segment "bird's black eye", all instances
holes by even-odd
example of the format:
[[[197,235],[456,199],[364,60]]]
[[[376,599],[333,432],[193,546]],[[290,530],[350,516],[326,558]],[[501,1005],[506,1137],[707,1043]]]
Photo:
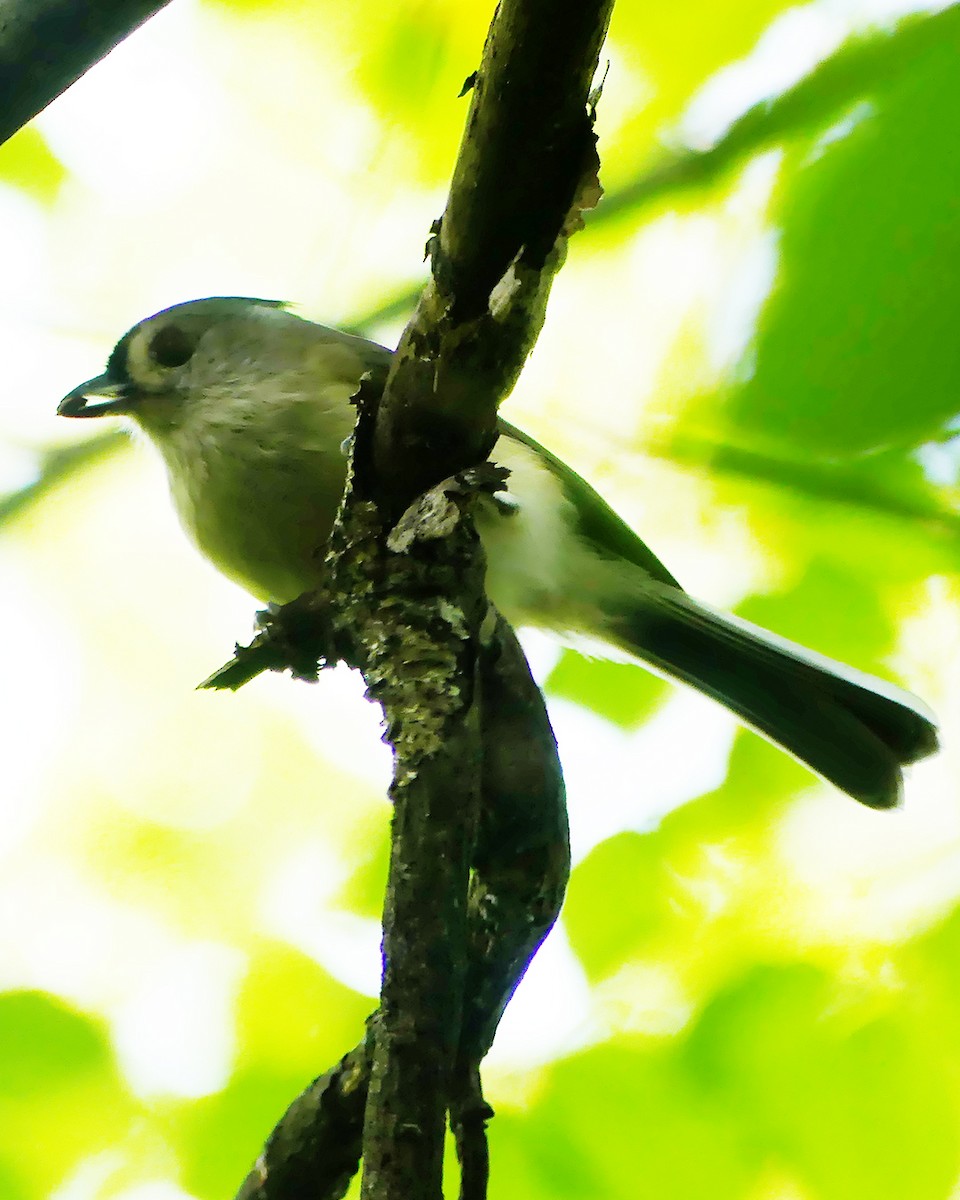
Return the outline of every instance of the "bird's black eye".
[[[171,368],[182,366],[190,359],[195,348],[195,339],[177,324],[166,324],[154,335],[149,344],[148,353],[153,362],[162,367]]]

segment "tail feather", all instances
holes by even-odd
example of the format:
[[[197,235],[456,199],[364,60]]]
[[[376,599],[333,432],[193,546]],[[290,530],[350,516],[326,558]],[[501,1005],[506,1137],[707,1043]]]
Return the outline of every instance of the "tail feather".
[[[937,750],[935,718],[918,699],[888,683],[818,655],[740,619],[715,612],[675,589],[657,584],[644,590],[614,623],[613,635],[623,648],[666,675],[689,684],[726,706],[745,722],[856,800],[879,810],[896,806],[902,794],[902,767]]]

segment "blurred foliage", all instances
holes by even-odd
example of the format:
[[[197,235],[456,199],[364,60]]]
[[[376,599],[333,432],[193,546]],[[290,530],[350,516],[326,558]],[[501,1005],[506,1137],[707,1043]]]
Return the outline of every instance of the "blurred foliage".
[[[27,484],[0,497],[0,524],[14,519],[30,506],[39,501],[52,490],[68,479],[78,470],[84,468],[124,445],[123,436],[113,431],[73,444],[54,447],[37,456],[36,477]]]
[[[566,698],[582,704],[611,721],[627,729],[634,727],[655,710],[669,685],[657,677],[630,664],[586,659],[574,651],[565,651],[548,677],[545,685],[552,696]]]
[[[137,1107],[126,1092],[115,1065],[103,1023],[72,1010],[49,995],[35,992],[8,992],[0,996],[0,1045],[4,1046],[3,1065],[0,1069],[0,1114],[3,1128],[0,1137],[0,1180],[5,1169],[10,1171],[11,1187],[2,1194],[9,1197],[49,1195],[81,1155],[94,1153],[110,1145],[123,1131]]]
[[[3,182],[43,201],[51,201],[66,176],[66,170],[48,147],[42,136],[34,126],[27,125],[5,143],[1,178]]]
[[[750,732],[738,731],[710,786],[685,784],[714,743],[696,725],[670,735],[663,780],[630,741],[670,711],[673,689],[636,667],[563,652],[547,673],[548,698],[582,705],[610,723],[605,749],[560,741],[572,764],[592,751],[589,783],[571,786],[571,818],[580,852],[563,920],[573,959],[526,1030],[527,1052],[491,1062],[493,1196],[683,1200],[950,1200],[960,1180],[960,839],[951,733],[960,722],[955,664],[960,648],[958,579],[960,178],[953,151],[960,112],[960,7],[888,21],[867,6],[861,24],[823,3],[616,7],[598,129],[607,197],[572,244],[542,340],[514,400],[524,421],[612,497],[689,587],[823,652],[915,686],[942,714],[947,752],[912,780],[905,814],[860,812]],[[41,281],[50,328],[80,311],[52,354],[29,345],[18,377],[19,324],[4,344],[17,404],[1,433],[28,465],[1,500],[9,617],[6,772],[14,800],[0,838],[5,973],[0,994],[0,1195],[11,1200],[141,1200],[231,1196],[287,1102],[358,1040],[370,1004],[342,947],[370,934],[385,871],[388,823],[374,762],[376,728],[344,726],[360,694],[260,680],[235,698],[196,696],[189,689],[225,656],[247,606],[182,553],[148,466],[115,451],[117,436],[32,427],[20,393],[55,358],[40,405],[97,370],[125,321],[199,291],[290,295],[386,340],[413,302],[419,253],[455,155],[467,103],[456,95],[477,59],[492,4],[335,5],[331,0],[207,0],[143,30],[177,58],[178,78],[132,100],[110,90],[96,129],[81,106],[72,143],[55,113],[0,149],[0,197],[16,196],[11,238],[40,255],[8,273],[4,329],[29,306],[15,281]],[[103,68],[143,74],[136,35]],[[536,1038],[568,1009],[575,1014],[544,1052]],[[186,33],[197,40],[203,90],[189,73]],[[719,106],[709,136],[695,131],[706,97]]]
[[[856,457],[892,447],[905,450],[948,433],[956,416],[960,350],[956,339],[942,339],[941,314],[960,305],[960,284],[955,268],[960,251],[960,172],[942,161],[943,133],[960,122],[960,92],[956,85],[957,50],[960,45],[960,10],[952,9],[927,22],[937,31],[918,54],[909,36],[910,68],[874,79],[846,112],[834,112],[835,141],[821,125],[790,148],[780,186],[783,219],[780,276],[758,328],[755,371],[728,409],[736,434],[775,439],[801,457]]]

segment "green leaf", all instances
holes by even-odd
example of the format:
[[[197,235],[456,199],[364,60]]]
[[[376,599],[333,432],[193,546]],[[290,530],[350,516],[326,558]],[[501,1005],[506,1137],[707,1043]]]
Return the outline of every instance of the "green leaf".
[[[103,1072],[108,1068],[111,1058],[101,1026],[53,997],[41,992],[20,991],[0,994],[0,1043],[4,1048],[0,1063],[0,1096],[19,1097],[48,1093],[56,1088],[72,1085],[86,1077]]]
[[[545,681],[544,688],[548,695],[572,700],[625,729],[634,729],[655,710],[669,692],[669,685],[658,677],[636,665],[589,658],[569,649],[563,653]]]
[[[714,998],[690,1033],[682,1054],[697,1089],[738,1115],[758,1161],[769,1158],[782,1162],[820,1200],[844,1200],[861,1196],[939,1200],[949,1192],[960,1164],[960,1156],[949,1132],[958,1118],[956,1098],[950,1094],[949,1069],[941,1055],[931,1054],[897,1011],[875,1015],[876,998],[810,965],[755,965]]]
[[[82,1158],[102,1151],[115,1142],[129,1125],[134,1108],[117,1075],[103,1023],[87,1017],[53,996],[39,992],[23,991],[0,994],[0,1166],[0,1186],[8,1162],[17,1182],[0,1195],[47,1197]]]
[[[787,447],[795,457],[850,458],[892,447],[910,449],[950,428],[958,411],[957,380],[960,375],[960,340],[955,335],[955,314],[960,304],[960,178],[952,149],[960,122],[960,9],[955,8],[928,20],[939,33],[918,54],[911,42],[907,68],[872,83],[828,137],[799,143],[791,154],[781,191],[781,264],[776,290],[763,314],[756,342],[754,374],[732,398],[729,411],[733,436]]]
[[[23,127],[0,147],[0,181],[16,188],[42,202],[53,201],[67,175],[66,170],[49,148],[43,136],[35,125],[31,124]]]
[[[598,980],[610,975],[627,960],[640,954],[656,934],[675,921],[663,860],[663,839],[654,834],[625,833],[602,842],[573,872],[562,918],[571,943],[590,979]]]

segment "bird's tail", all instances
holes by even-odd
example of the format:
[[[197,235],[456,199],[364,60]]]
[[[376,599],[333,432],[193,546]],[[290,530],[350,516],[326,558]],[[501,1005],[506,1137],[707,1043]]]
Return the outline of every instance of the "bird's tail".
[[[938,748],[934,717],[916,697],[883,681],[827,659],[742,620],[713,611],[676,589],[657,584],[635,595],[615,620],[611,635],[621,647],[671,678],[683,681],[720,702],[749,725],[855,799],[871,807],[885,810],[899,803],[902,785],[901,767],[927,756]]]

